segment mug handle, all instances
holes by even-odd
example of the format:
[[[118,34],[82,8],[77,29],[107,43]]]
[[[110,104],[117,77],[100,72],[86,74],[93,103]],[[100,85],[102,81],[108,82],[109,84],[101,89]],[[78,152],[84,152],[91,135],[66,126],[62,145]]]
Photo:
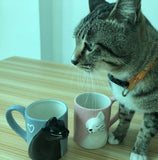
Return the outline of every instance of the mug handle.
[[[111,118],[109,126],[110,127],[118,120],[119,116],[119,111],[117,111],[117,113]],[[116,103],[116,99],[113,97],[111,97],[111,107],[115,101]]]
[[[26,131],[21,128],[17,123],[13,117],[12,113],[13,111],[17,111],[21,113],[23,116],[25,120],[25,107],[18,105],[12,105],[11,108],[10,106],[6,112],[6,119],[10,127],[19,135],[26,141],[27,141]]]

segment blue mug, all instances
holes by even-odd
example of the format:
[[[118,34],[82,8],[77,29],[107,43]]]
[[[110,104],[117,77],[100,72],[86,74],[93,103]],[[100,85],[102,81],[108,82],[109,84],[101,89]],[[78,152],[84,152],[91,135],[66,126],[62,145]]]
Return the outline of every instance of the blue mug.
[[[12,105],[11,108],[10,106],[6,112],[6,118],[8,123],[12,129],[26,141],[28,146],[29,146],[32,140],[45,125],[50,118],[55,117],[59,120],[62,120],[65,124],[66,129],[68,126],[68,109],[66,105],[66,104],[61,101],[53,99],[41,99],[43,100],[36,101],[31,104],[27,107],[26,108],[20,105]],[[26,130],[22,129],[18,124],[14,118],[12,113],[13,111],[17,111],[21,113],[23,115],[25,122]],[[60,143],[61,145],[61,157],[66,153],[67,149],[67,138],[63,139],[62,139]]]

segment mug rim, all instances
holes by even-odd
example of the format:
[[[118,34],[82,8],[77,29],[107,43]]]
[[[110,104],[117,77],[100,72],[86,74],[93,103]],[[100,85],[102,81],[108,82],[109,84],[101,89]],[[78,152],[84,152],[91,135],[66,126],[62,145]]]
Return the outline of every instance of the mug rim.
[[[90,111],[90,110],[93,111],[100,111],[106,109],[107,109],[111,106],[112,102],[112,101],[107,95],[97,92],[85,92],[81,93],[76,96],[75,95],[74,102],[75,106],[78,105],[76,106],[82,109]],[[94,94],[101,95],[107,98],[108,98],[109,102],[110,102],[108,106],[106,107],[96,109],[90,108],[88,108],[84,107],[77,103],[76,99],[80,96],[84,94],[90,94],[88,93]]]
[[[68,111],[68,107],[67,107],[66,103],[65,103],[62,101],[55,99],[41,99],[36,101],[35,101],[30,104],[26,107],[25,113],[25,117],[27,114],[27,118],[28,116],[30,120],[35,121],[39,121],[44,122],[48,120],[44,119],[40,119],[31,117],[28,113],[28,111],[31,107],[33,105],[37,103],[49,101],[50,102],[56,102],[63,105],[65,108],[65,112],[61,115],[55,118],[59,119],[65,115]]]

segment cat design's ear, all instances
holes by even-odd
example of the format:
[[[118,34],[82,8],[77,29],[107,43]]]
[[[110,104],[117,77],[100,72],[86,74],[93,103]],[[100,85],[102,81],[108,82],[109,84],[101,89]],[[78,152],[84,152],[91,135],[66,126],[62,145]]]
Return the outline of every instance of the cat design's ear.
[[[57,124],[57,118],[55,117],[50,118],[46,123],[46,126],[50,126],[55,124],[56,122]]]
[[[104,1],[106,0],[89,0],[89,9],[91,13],[94,9],[95,11],[95,8],[101,4],[105,4],[108,3]]]
[[[109,16],[110,18],[114,18],[118,20],[120,22],[128,22],[133,24],[139,21],[140,20],[141,12],[141,0],[117,0],[117,1],[114,7]]]
[[[101,111],[100,111],[97,116],[97,118],[101,120],[102,121],[104,121],[105,117],[103,112]]]

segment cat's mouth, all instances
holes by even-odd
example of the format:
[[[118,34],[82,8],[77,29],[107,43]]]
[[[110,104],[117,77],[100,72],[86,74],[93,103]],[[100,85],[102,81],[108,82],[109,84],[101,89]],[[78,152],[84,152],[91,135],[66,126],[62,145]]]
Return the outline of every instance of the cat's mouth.
[[[79,67],[83,70],[87,72],[92,72],[94,69],[94,65],[92,64],[80,64]]]
[[[78,60],[80,59],[77,59],[73,56],[71,60],[71,63],[81,69],[87,72],[92,72],[94,70],[95,66],[94,64],[88,63],[82,63]]]

